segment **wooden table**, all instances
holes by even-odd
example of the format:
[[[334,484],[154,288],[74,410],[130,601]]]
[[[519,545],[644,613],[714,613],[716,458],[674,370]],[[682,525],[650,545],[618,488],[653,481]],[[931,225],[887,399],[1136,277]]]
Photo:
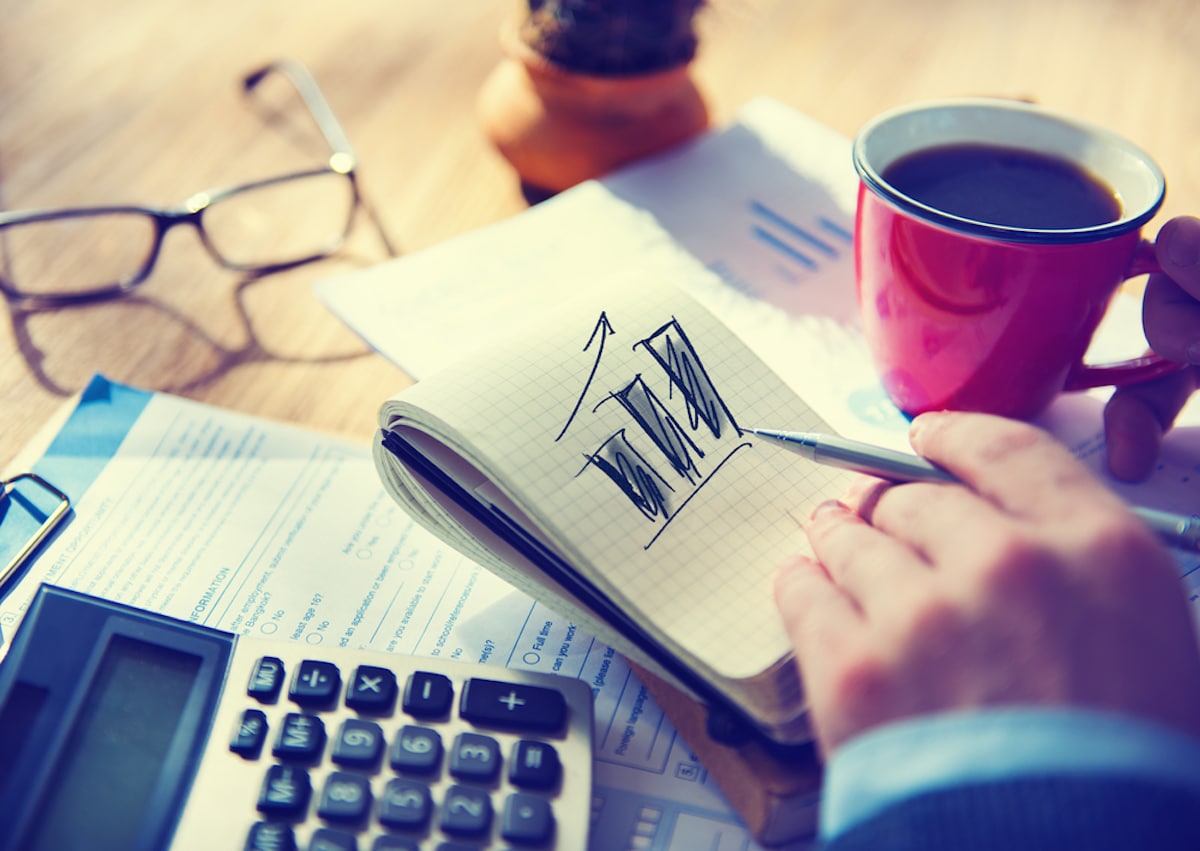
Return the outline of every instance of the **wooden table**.
[[[310,0],[107,0],[7,0],[0,30],[0,209],[121,202],[176,204],[200,188],[259,177],[320,161],[319,139],[298,115],[284,128],[269,126],[239,93],[240,75],[271,60],[289,55],[305,63],[322,86],[357,150],[367,199],[401,251],[411,252],[518,212],[526,206],[513,173],[481,134],[474,113],[475,93],[500,56],[497,33],[515,0],[444,2],[361,0],[335,4]],[[907,101],[966,93],[1023,97],[1105,124],[1151,150],[1169,176],[1169,196],[1162,217],[1200,209],[1200,4],[1189,0],[714,0],[700,18],[701,50],[696,67],[719,122],[756,94],[768,94],[850,135],[872,114]],[[170,233],[154,275],[133,295],[90,306],[35,312],[10,309],[0,331],[0,464],[12,458],[56,409],[97,371],[124,382],[368,441],[379,402],[409,381],[400,370],[372,352],[324,308],[311,291],[314,280],[385,259],[375,231],[361,222],[346,249],[337,257],[254,281],[215,266],[187,228]]]

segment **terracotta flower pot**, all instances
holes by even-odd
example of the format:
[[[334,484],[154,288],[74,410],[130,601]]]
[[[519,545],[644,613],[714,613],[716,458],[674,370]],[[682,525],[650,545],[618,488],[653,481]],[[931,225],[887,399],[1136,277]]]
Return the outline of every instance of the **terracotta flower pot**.
[[[485,132],[526,185],[552,194],[695,136],[709,126],[709,110],[693,78],[690,61],[645,73],[603,75],[573,71],[537,52],[518,36],[518,24],[512,23],[503,29],[500,36],[505,57],[485,82],[478,95],[478,115]]]

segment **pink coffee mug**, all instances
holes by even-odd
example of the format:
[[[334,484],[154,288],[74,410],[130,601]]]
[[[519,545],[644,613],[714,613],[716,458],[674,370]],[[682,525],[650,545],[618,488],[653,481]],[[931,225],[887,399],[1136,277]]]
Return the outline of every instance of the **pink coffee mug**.
[[[989,99],[959,99],[920,104],[888,112],[869,122],[854,139],[853,161],[860,178],[855,229],[857,293],[864,334],[886,393],[909,416],[938,408],[981,411],[1026,419],[1041,413],[1060,392],[1146,381],[1181,367],[1154,354],[1103,366],[1084,364],[1083,357],[1114,293],[1126,279],[1157,270],[1151,245],[1141,239],[1140,229],[1159,210],[1165,193],[1165,177],[1150,157],[1131,143],[1103,129],[1023,102]],[[926,203],[913,191],[900,190],[885,176],[914,155],[937,156],[964,147],[990,146],[1069,161],[1110,191],[1111,219],[1080,225],[1020,221],[1030,210],[1002,214],[953,208],[952,198]],[[974,207],[978,198],[967,193],[964,206]]]

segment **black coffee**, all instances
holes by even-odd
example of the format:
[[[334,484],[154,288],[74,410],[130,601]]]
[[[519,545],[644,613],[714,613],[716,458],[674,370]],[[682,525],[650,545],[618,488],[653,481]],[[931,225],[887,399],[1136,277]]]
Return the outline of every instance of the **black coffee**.
[[[1121,206],[1112,189],[1073,163],[1059,157],[996,145],[966,143],[932,147],[903,156],[883,170],[882,179],[901,193],[934,209],[979,222],[1003,226],[1042,229],[1070,229],[1092,227],[1120,219]]]

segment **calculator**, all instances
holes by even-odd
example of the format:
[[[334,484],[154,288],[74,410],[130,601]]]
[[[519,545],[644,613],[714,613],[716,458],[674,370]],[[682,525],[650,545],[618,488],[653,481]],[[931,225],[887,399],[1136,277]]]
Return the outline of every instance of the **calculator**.
[[[592,808],[593,700],[590,687],[578,680],[436,657],[417,657],[236,635],[53,586],[42,584],[16,633],[0,674],[0,851],[129,849],[284,851],[466,851],[470,849],[586,849]]]

